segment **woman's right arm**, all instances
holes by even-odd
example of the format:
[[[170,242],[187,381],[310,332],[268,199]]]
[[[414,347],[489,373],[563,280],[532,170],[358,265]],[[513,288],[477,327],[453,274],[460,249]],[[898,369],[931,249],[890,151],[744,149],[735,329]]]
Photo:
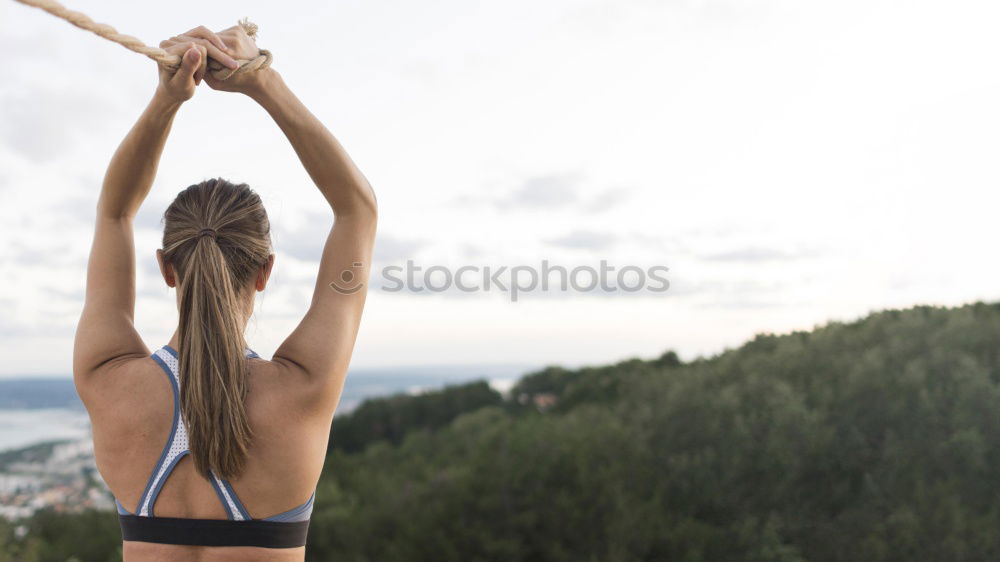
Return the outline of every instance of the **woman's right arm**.
[[[303,320],[275,352],[273,360],[306,377],[311,398],[325,410],[335,407],[341,392],[358,330],[365,300],[377,219],[376,198],[368,182],[336,139],[290,90],[276,71],[269,68],[259,72],[253,86],[243,92],[259,103],[272,117],[287,137],[306,170],[331,207],[333,224],[324,246],[312,302]]]

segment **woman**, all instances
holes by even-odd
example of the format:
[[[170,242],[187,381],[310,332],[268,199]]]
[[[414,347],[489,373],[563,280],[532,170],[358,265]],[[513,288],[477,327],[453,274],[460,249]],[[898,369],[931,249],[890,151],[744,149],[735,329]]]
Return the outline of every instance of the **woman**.
[[[231,67],[260,53],[242,25],[215,34],[201,26],[159,45],[183,59],[176,73],[160,68],[160,82],[149,104],[117,150],[108,168],[97,207],[96,231],[88,266],[85,304],[74,342],[74,380],[91,418],[97,466],[118,502],[125,560],[301,560],[316,486],[324,463],[331,422],[343,386],[365,299],[365,285],[343,281],[367,279],[376,226],[376,201],[370,186],[332,135],[290,91],[274,68],[237,75],[219,82],[206,73],[208,58]],[[134,328],[135,270],[132,222],[152,184],[159,159],[176,112],[192,96],[203,78],[213,89],[244,94],[258,102],[280,126],[333,211],[335,221],[323,249],[314,296],[304,319],[268,361],[246,348],[243,331],[253,310],[255,292],[264,290],[273,264],[267,215],[258,196],[247,186],[217,178],[184,189],[164,213],[163,248],[156,253],[166,285],[176,288],[179,324],[169,343],[151,354]]]

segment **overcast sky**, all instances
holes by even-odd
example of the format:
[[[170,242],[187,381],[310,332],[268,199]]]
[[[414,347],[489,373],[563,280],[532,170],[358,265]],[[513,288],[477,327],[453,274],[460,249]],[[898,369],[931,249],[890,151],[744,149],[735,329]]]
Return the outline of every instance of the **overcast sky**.
[[[999,4],[987,2],[597,0],[245,2],[173,2],[166,11],[141,2],[73,0],[66,5],[152,44],[201,24],[220,31],[246,15],[260,26],[258,45],[273,50],[276,66],[292,89],[343,143],[379,194],[380,220],[374,277],[353,362],[354,367],[451,364],[595,364],[677,350],[684,359],[716,353],[763,332],[783,332],[861,316],[872,310],[924,303],[951,305],[1000,297],[1000,267],[995,257],[1000,149]],[[38,10],[5,0],[0,5],[0,212],[5,251],[0,254],[0,375],[69,374],[73,332],[80,313],[95,203],[109,158],[155,91],[156,63]],[[162,211],[183,187],[216,176],[250,184],[260,193],[271,216],[277,256],[275,271],[248,331],[250,345],[267,357],[300,319],[309,303],[320,249],[333,216],[268,114],[245,97],[213,91],[204,84],[177,116],[151,195],[137,218],[138,328],[151,349],[166,343],[176,324],[175,300],[155,269]],[[668,292],[525,292],[514,303],[507,292],[385,292],[379,268],[409,261],[421,266],[599,266],[668,266]]]

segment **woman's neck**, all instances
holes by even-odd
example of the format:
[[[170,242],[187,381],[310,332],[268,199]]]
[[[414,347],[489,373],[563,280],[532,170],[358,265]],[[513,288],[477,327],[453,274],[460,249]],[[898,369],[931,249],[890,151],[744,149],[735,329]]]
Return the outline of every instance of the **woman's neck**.
[[[179,350],[179,331],[175,330],[175,331],[169,340],[167,345],[176,350]]]

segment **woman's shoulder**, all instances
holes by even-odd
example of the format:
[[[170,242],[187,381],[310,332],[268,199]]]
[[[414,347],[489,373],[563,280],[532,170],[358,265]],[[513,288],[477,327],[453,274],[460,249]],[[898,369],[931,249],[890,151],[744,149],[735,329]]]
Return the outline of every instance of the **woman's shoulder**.
[[[150,355],[119,360],[102,368],[86,381],[85,385],[77,382],[78,393],[88,412],[93,427],[105,433],[123,438],[130,432],[146,430],[145,420],[154,420],[170,414],[174,407],[171,383],[154,358]]]
[[[93,422],[108,427],[136,427],[137,418],[148,415],[157,418],[172,410],[174,397],[170,375],[157,350],[147,356],[122,359],[106,366],[89,378],[85,387],[78,382],[78,392]],[[282,360],[269,360],[259,356],[249,359],[250,390],[247,400],[248,408],[258,413],[259,417],[286,416],[295,411],[300,416],[314,416],[321,420],[332,413],[332,408],[318,403],[312,379],[294,365]],[[182,385],[184,373],[178,373]]]
[[[333,414],[333,406],[326,405],[317,400],[317,391],[314,378],[308,376],[298,365],[278,358],[270,360],[259,357],[250,360],[250,400],[259,399],[260,404],[252,405],[280,410],[286,417],[292,410],[300,416],[315,416],[321,419]]]

